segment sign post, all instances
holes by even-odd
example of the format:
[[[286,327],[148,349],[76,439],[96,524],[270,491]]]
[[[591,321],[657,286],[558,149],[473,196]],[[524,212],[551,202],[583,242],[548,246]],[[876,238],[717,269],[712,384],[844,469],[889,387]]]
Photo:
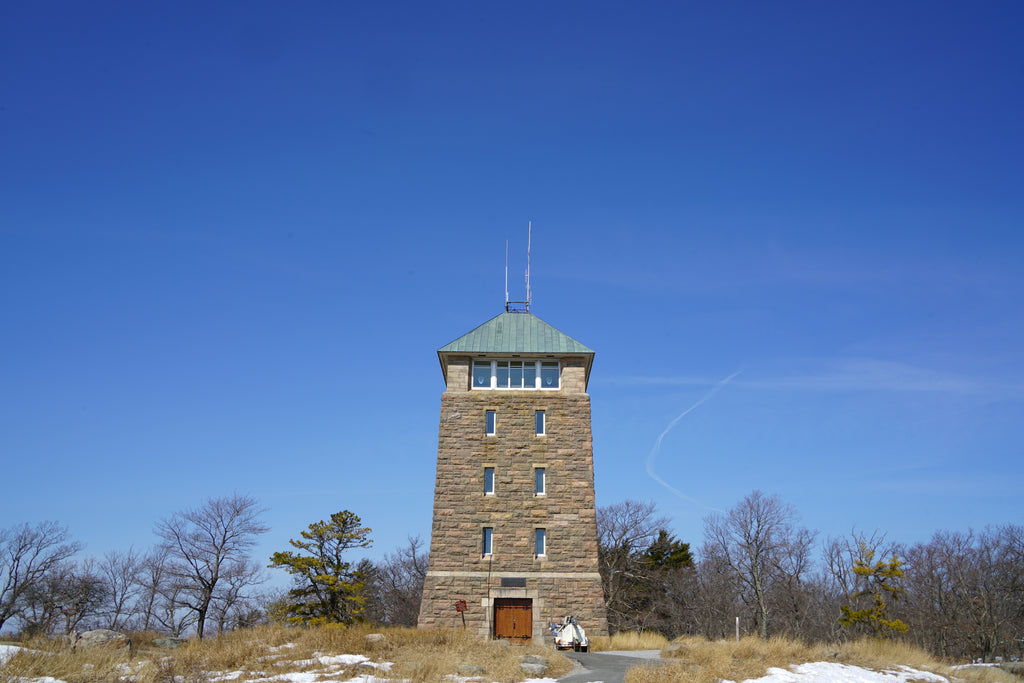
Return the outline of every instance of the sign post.
[[[455,602],[455,608],[458,613],[460,613],[462,620],[463,628],[466,629],[465,614],[467,610],[467,602],[464,600],[460,600]]]

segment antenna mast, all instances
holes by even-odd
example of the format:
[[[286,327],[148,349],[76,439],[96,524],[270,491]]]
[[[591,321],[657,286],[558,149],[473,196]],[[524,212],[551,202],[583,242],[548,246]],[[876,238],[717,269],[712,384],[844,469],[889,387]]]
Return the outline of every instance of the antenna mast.
[[[528,230],[527,266],[525,273],[526,297],[526,301],[510,301],[508,293],[508,241],[506,241],[506,259],[505,278],[506,282],[505,301],[505,307],[507,312],[529,312],[532,296],[530,285],[530,267],[532,232],[532,222],[530,220]]]
[[[531,300],[530,277],[530,258],[532,235],[532,220],[528,224],[528,238],[527,261],[527,265],[525,278],[526,290],[526,309],[528,313]]]

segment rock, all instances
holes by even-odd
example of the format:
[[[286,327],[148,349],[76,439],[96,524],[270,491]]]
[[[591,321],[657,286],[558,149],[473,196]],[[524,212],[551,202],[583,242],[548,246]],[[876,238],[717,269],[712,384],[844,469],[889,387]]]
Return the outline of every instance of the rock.
[[[76,646],[85,648],[98,647],[107,647],[113,649],[117,649],[131,646],[131,641],[125,634],[107,629],[98,629],[81,633],[77,641]]]
[[[370,650],[380,651],[389,648],[390,643],[386,635],[382,633],[370,633],[365,636],[366,647]]]
[[[520,657],[520,668],[525,674],[536,676],[541,676],[549,667],[549,663],[545,657],[537,655],[524,655]]]
[[[519,658],[521,663],[535,664],[539,664],[544,666],[545,668],[549,666],[549,663],[545,657],[538,655],[524,655]]]
[[[542,676],[548,667],[545,665],[533,663],[528,663],[524,662],[519,665],[521,670],[528,675],[535,676]]]
[[[464,664],[457,667],[458,675],[468,677],[477,676],[481,676],[485,674],[485,669],[475,665]]]
[[[188,642],[187,639],[170,637],[160,638],[154,639],[153,644],[156,647],[162,649],[176,649]]]

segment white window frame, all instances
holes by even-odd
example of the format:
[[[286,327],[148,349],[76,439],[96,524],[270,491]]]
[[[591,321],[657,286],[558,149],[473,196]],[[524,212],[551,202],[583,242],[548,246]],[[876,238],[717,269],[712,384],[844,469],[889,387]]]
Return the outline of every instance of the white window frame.
[[[535,558],[545,558],[547,555],[547,549],[546,528],[541,528],[539,527],[534,529]]]
[[[479,390],[530,391],[534,390],[549,391],[558,391],[561,387],[561,362],[556,360],[545,360],[541,359],[533,360],[526,360],[515,358],[487,360],[473,360],[470,369],[470,382],[472,390]],[[498,387],[497,363],[519,363],[535,365],[535,373],[534,386],[510,387],[512,386]],[[557,365],[557,385],[547,387],[542,386],[542,370],[545,364]],[[486,386],[478,386],[475,380],[477,367],[486,365],[490,364],[490,383]]]
[[[547,489],[546,474],[546,466],[534,466],[534,483],[535,489],[534,496],[546,496]],[[538,477],[539,475],[541,485],[538,491]]]
[[[495,467],[491,466],[485,466],[483,479],[484,481],[484,494],[492,496],[495,495]],[[488,481],[488,473],[490,473],[490,481]]]
[[[481,543],[482,543],[481,549],[483,557],[493,557],[493,527],[482,527]]]
[[[487,409],[485,412],[485,436],[492,436],[496,435],[497,411],[493,409]]]

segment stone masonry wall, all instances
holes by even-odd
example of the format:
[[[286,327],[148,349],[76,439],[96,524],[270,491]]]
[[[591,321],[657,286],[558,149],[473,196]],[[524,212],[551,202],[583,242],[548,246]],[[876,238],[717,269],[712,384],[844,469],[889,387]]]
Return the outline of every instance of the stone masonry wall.
[[[489,635],[492,603],[495,597],[532,597],[535,638],[544,634],[547,622],[572,613],[591,634],[608,632],[597,561],[597,538],[589,396],[582,391],[585,382],[582,361],[564,360],[561,391],[469,391],[468,359],[463,363],[449,362],[449,390],[442,395],[430,561],[419,621],[421,627],[462,625],[454,607],[455,600],[468,600],[467,625]],[[546,528],[546,557],[535,556],[534,529]],[[546,469],[546,494],[534,495],[534,471],[538,466]],[[482,556],[483,527],[493,527],[493,556]],[[538,409],[546,411],[546,435],[535,435],[535,413]],[[494,494],[484,493],[484,467],[494,467]],[[526,588],[500,588],[502,577],[525,578]],[[485,435],[486,410],[496,411],[495,435]]]
[[[455,600],[466,600],[465,624],[469,631],[487,637],[491,635],[494,599],[525,597],[533,599],[533,639],[539,640],[548,636],[549,621],[560,621],[565,615],[575,615],[589,635],[607,634],[604,603],[599,576],[574,578],[537,576],[514,574],[518,578],[525,578],[526,589],[501,588],[501,576],[429,576],[423,599],[419,621],[420,628],[462,628],[462,616],[454,608]]]

